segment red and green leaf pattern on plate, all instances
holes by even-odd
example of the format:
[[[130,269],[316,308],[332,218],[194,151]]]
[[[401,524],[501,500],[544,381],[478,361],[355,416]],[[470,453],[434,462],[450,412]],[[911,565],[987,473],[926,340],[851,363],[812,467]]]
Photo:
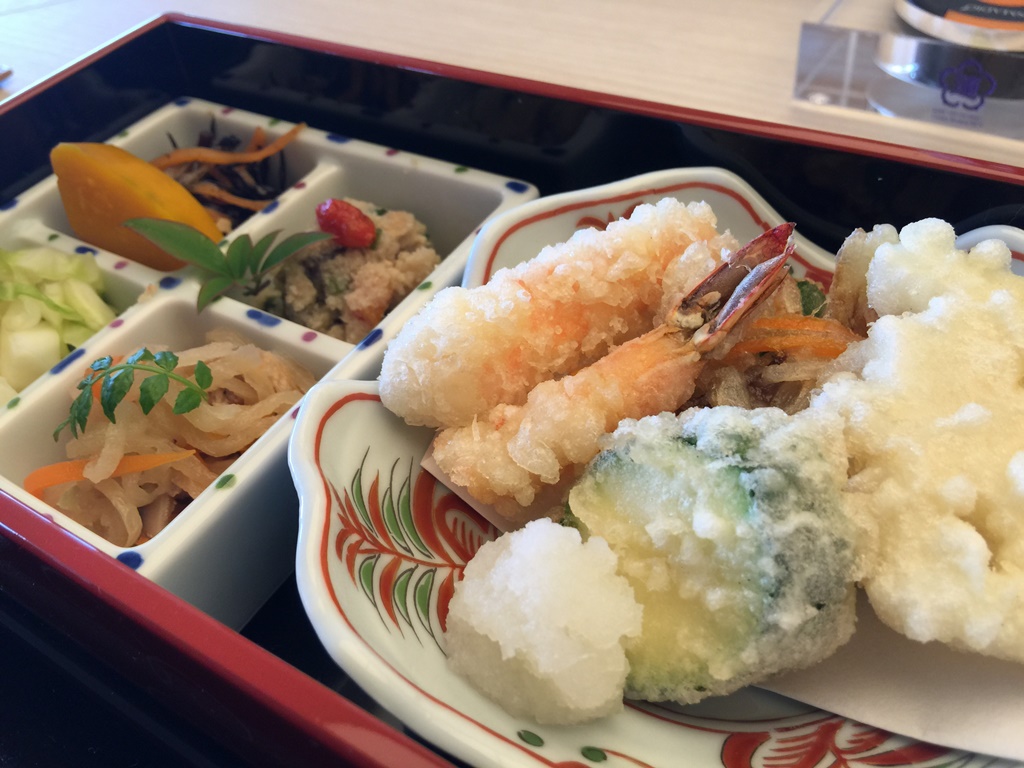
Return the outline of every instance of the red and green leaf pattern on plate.
[[[873,727],[853,722],[839,716],[827,715],[820,720],[796,726],[776,726],[770,730],[729,734],[724,743],[721,756],[724,768],[813,768],[820,765],[858,767],[940,765],[948,768],[958,764],[957,753],[945,748],[921,742],[910,741]]]
[[[422,632],[436,642],[445,629],[449,601],[466,563],[483,543],[497,535],[492,526],[479,518],[468,506],[410,460],[404,467],[395,462],[386,476],[368,469],[365,457],[345,488],[330,487],[335,500],[339,525],[335,540],[336,553],[349,576],[371,603],[387,626],[403,633],[408,631],[418,638]]]

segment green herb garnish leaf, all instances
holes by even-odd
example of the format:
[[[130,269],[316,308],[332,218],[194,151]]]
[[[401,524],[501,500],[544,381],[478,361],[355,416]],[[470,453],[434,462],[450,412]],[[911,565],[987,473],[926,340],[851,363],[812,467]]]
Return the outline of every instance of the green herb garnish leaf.
[[[202,361],[197,361],[194,370],[194,378],[196,382],[203,390],[207,390],[211,386],[213,381],[212,372],[208,365]]]
[[[197,297],[197,310],[201,311],[217,298],[237,285],[250,294],[258,293],[263,285],[261,279],[265,274],[298,251],[313,243],[331,238],[332,234],[317,231],[292,234],[270,249],[281,232],[276,231],[264,236],[254,244],[247,233],[231,240],[224,249],[197,230],[183,223],[157,219],[137,218],[126,221],[125,225],[149,240],[164,251],[180,260],[193,265],[207,273]]]
[[[827,297],[825,293],[819,285],[809,280],[801,279],[797,283],[801,299],[801,305],[802,313],[806,316],[822,317],[827,303]]]
[[[274,248],[260,264],[260,273],[266,272],[285,260],[296,252],[313,243],[330,238],[330,234],[322,232],[306,232],[292,234]]]
[[[200,390],[188,389],[180,391],[177,396],[172,410],[176,414],[182,414],[193,410],[199,406],[203,398],[203,394]]]
[[[262,263],[265,256],[273,242],[280,233],[280,230],[276,230],[263,237],[253,247],[251,259],[256,263]]]
[[[114,411],[123,400],[132,386],[134,378],[134,368],[128,367],[110,371],[102,381],[100,396],[100,400],[104,413],[112,423],[116,422]]]
[[[148,415],[153,408],[167,393],[169,386],[169,381],[167,376],[152,376],[142,381],[140,385],[140,393],[139,402],[143,413]]]
[[[204,308],[229,290],[239,282],[235,279],[227,276],[215,276],[207,279],[201,286],[198,294],[197,305],[197,310],[201,312]]]
[[[225,258],[217,243],[193,227],[179,222],[167,220],[138,218],[126,221],[124,225],[134,230],[166,252],[182,260],[213,272],[220,272]]]
[[[109,355],[94,361],[90,365],[90,369],[97,371],[104,370],[112,364],[112,359]],[[127,362],[135,362],[134,357],[129,358]],[[78,386],[79,390],[83,388],[81,382]]]
[[[177,366],[179,361],[177,355],[169,351],[163,351],[153,354],[153,362],[159,367],[168,372],[173,371]]]
[[[208,396],[208,390],[212,384],[212,373],[208,365],[201,361],[197,362],[192,379],[175,372],[179,359],[173,352],[152,352],[144,347],[116,365],[110,356],[98,359],[89,366],[90,372],[76,386],[81,392],[72,402],[68,417],[52,432],[55,441],[66,426],[74,438],[85,430],[92,406],[94,385],[100,381],[99,397],[105,416],[115,424],[115,411],[131,389],[136,373],[146,376],[141,381],[139,402],[144,414],[148,414],[167,394],[171,379],[185,387],[177,395],[173,410],[177,414],[186,413],[198,407]]]
[[[93,400],[91,391],[87,388],[82,393],[78,395],[72,403],[68,419],[60,424],[54,433],[54,439],[57,439],[64,426],[70,426],[73,435],[77,435],[77,431],[83,430],[91,410],[92,400]]]

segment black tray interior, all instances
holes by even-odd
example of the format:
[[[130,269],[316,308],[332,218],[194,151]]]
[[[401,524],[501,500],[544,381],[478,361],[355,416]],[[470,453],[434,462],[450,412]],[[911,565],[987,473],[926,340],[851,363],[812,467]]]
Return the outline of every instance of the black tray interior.
[[[717,127],[715,117],[696,114],[691,122],[659,116],[657,107],[613,108],[602,97],[576,93],[558,97],[539,84],[519,83],[515,88],[485,75],[397,63],[356,50],[347,55],[296,46],[178,18],[153,27],[0,114],[0,206],[50,173],[48,153],[58,141],[103,141],[171,99],[189,95],[531,181],[546,195],[670,167],[713,165],[735,171],[806,235],[824,247],[834,250],[853,229],[886,222],[898,225],[928,216],[942,217],[961,229],[992,223],[1024,225],[1020,185],[966,172],[962,173],[772,136],[763,126],[749,132]],[[91,765],[110,722],[121,722],[126,738],[135,738],[137,764],[222,765],[232,762],[225,746],[161,710],[161,703],[141,695],[131,682],[90,666],[89,659],[51,636],[52,629],[5,594],[0,577],[0,649],[34,680],[32,669],[55,671],[54,692],[64,686],[98,695],[103,705],[72,707],[85,725],[65,732],[59,760]],[[375,704],[346,677],[322,649],[302,609],[293,579],[289,580],[243,631],[244,635],[322,683],[373,711]],[[27,760],[31,730],[24,739],[0,736],[0,764],[47,764],[54,755],[35,752],[38,763]],[[156,744],[165,745],[163,758],[142,756]],[[98,753],[118,762],[122,753]],[[30,697],[19,700],[30,709],[36,701]]]
[[[796,222],[803,233],[826,248],[835,249],[854,228],[888,222],[898,226],[930,215],[945,218],[960,230],[991,223],[1024,224],[1019,185],[854,152],[773,138],[769,128],[747,133],[715,127],[715,116],[695,114],[693,123],[659,117],[657,106],[626,111],[602,105],[602,97],[578,92],[562,99],[540,84],[520,83],[517,91],[484,74],[459,73],[461,80],[442,69],[377,62],[369,52],[343,56],[225,31],[197,23],[181,21],[161,24],[134,38],[0,116],[0,205],[50,173],[48,152],[59,141],[104,140],[173,98],[189,95],[456,162],[531,181],[546,195],[664,168],[705,165],[721,166],[739,174],[782,214]]]

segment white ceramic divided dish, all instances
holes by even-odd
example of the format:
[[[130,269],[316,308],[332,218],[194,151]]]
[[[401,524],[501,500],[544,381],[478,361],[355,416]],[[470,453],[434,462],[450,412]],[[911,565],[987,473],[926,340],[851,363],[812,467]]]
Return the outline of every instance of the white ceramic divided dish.
[[[369,365],[403,321],[441,286],[459,282],[473,238],[484,220],[537,195],[531,184],[307,127],[286,150],[288,187],[271,205],[236,228],[230,237],[248,233],[255,239],[274,230],[290,232],[316,229],[314,206],[328,197],[352,196],[394,209],[411,211],[428,226],[428,231],[443,263],[359,345],[347,343],[251,308],[230,298],[220,299],[199,315],[195,309],[198,275],[191,266],[171,273],[160,272],[81,242],[71,232],[52,176],[32,187],[0,212],[0,247],[15,249],[45,244],[63,251],[91,254],[104,274],[107,298],[119,312],[116,320],[0,410],[0,488],[89,543],[229,625],[241,627],[291,572],[295,549],[297,500],[285,459],[292,418],[285,417],[272,428],[162,532],[149,541],[131,548],[116,547],[29,494],[20,486],[27,473],[43,464],[63,460],[62,447],[51,439],[54,427],[67,415],[71,395],[89,362],[108,354],[127,354],[144,345],[164,345],[174,350],[201,343],[207,328],[229,326],[262,347],[297,360],[319,377]],[[288,122],[185,97],[150,114],[110,141],[147,160],[170,150],[168,134],[184,147],[215,119],[219,134],[247,137],[260,125],[272,140],[293,126]]]

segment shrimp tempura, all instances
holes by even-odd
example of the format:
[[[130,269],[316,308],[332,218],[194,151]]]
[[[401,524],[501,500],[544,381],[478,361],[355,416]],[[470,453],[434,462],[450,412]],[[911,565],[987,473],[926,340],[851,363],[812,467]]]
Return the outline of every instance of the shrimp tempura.
[[[453,482],[467,489],[473,497],[491,506],[514,525],[552,511],[547,505],[561,506],[563,492],[575,480],[577,471],[598,453],[601,437],[612,431],[623,418],[635,418],[680,408],[693,392],[701,354],[665,325],[626,343],[597,362],[572,375],[536,385],[523,405],[499,405],[469,426],[447,428],[438,433],[432,445],[434,460]]]
[[[603,357],[613,347],[654,327],[663,297],[665,269],[695,242],[706,242],[717,259],[722,249],[736,247],[733,237],[717,233],[715,216],[708,203],[685,203],[667,197],[654,205],[639,205],[628,218],[613,222],[603,231],[592,229],[578,231],[565,243],[546,247],[534,258],[512,268],[499,270],[487,284],[471,289],[447,287],[406,324],[385,352],[380,378],[380,396],[385,406],[411,424],[437,427],[464,426],[499,404],[521,404],[537,383],[577,371]]]
[[[576,473],[599,452],[602,438],[623,421],[682,408],[692,396],[707,353],[726,342],[742,320],[747,317],[787,279],[786,262],[792,251],[792,224],[783,224],[754,239],[703,279],[656,328],[617,347],[595,363],[572,374],[537,384],[522,405],[501,404],[467,426],[442,429],[432,442],[433,457],[439,469],[476,499],[489,504],[513,526],[540,515],[559,514],[550,505],[561,503],[560,493],[575,480]],[[699,256],[701,248],[695,245],[683,255]]]

